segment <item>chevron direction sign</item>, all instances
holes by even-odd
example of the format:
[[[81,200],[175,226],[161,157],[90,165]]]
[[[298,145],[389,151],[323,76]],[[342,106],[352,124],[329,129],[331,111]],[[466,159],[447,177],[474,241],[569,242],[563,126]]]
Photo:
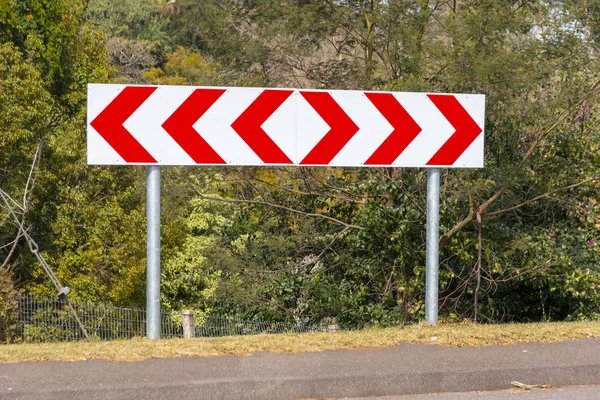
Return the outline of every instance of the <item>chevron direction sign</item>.
[[[243,166],[288,165],[366,167],[371,166],[416,167],[483,167],[485,95],[346,91],[337,90],[327,91],[314,90],[170,86],[149,86],[90,84],[88,88],[88,106],[87,153],[89,165],[235,165]]]

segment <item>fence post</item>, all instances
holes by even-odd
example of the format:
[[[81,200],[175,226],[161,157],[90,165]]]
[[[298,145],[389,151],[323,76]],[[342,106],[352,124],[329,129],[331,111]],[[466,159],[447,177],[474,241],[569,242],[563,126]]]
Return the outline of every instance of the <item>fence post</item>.
[[[182,312],[183,326],[183,337],[186,338],[194,338],[195,336],[194,318],[194,314],[192,310],[183,310]]]

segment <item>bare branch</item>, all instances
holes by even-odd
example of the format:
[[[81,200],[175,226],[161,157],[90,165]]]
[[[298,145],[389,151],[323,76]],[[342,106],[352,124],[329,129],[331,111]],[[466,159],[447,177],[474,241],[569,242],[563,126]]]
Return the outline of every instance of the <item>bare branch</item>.
[[[321,214],[317,213],[311,213],[298,210],[288,207],[272,203],[260,201],[237,199],[225,199],[216,197],[201,195],[203,194],[198,193],[198,197],[204,199],[213,201],[217,201],[236,204],[252,204],[261,205],[284,210],[289,212],[311,217],[324,219],[335,223],[343,226],[349,229],[365,230],[364,227],[347,223],[335,218]]]
[[[37,147],[26,183],[23,195],[23,203],[21,207],[14,199],[1,189],[0,190],[0,195],[4,202],[8,212],[13,215],[18,222],[18,231],[16,237],[12,242],[12,246],[9,251],[7,256],[0,267],[1,269],[7,266],[15,251],[19,242],[20,238],[26,234],[24,227],[26,215],[27,214],[29,202],[28,195],[33,188],[35,183],[36,174],[34,174],[40,158],[42,143],[40,142]],[[20,222],[13,209],[8,201],[9,199],[23,211]]]
[[[0,269],[5,267],[8,264],[14,253],[18,244],[19,240],[25,233],[24,229],[25,215],[25,211],[20,221],[19,220],[16,214],[8,201],[8,199],[14,200],[0,188],[0,196],[3,200],[10,214],[12,214],[18,224],[18,230],[17,235],[13,242],[12,241],[12,246],[7,256],[4,261],[0,267]]]
[[[10,196],[4,191],[1,189],[0,188],[0,193],[2,193],[6,196],[6,200],[5,202],[6,206],[6,210],[9,211],[13,210],[13,207],[15,207],[19,209],[19,210],[23,212],[25,211],[19,203]],[[11,206],[8,202],[9,199],[13,204],[13,206]]]
[[[586,184],[595,181],[600,180],[600,177],[593,177],[574,184],[563,187],[553,189],[545,193],[535,197],[527,200],[514,206],[503,209],[485,214],[486,217],[496,216],[501,214],[510,212],[516,210],[536,201],[550,196],[555,193],[575,188]]]
[[[334,198],[345,202],[349,202],[361,204],[364,204],[364,201],[359,201],[352,199],[348,197],[338,196],[332,194],[328,194],[317,192],[312,191],[308,192],[300,190],[297,190],[280,185],[260,179],[254,176],[250,176],[250,175],[242,171],[237,171],[244,176],[243,182],[248,182],[253,181],[264,184],[268,186],[271,186],[277,189],[291,193],[301,196],[319,196],[323,197]],[[365,198],[367,196],[359,196]]]
[[[519,271],[515,274],[502,279],[495,279],[494,282],[497,283],[504,283],[509,282],[518,278],[524,275],[528,274],[550,267],[557,266],[557,264],[551,260],[547,260],[547,261],[528,268],[522,269],[524,270]]]
[[[350,229],[349,227],[345,227],[345,228],[336,234],[332,240],[321,252],[315,259],[315,263],[317,262],[323,257],[327,250],[331,249],[332,247],[339,238],[346,232]]]
[[[28,201],[27,196],[29,192],[29,186],[31,183],[31,190],[33,190],[33,185],[34,187],[36,175],[33,174],[38,164],[38,160],[41,152],[42,145],[41,141],[37,147],[32,163],[26,184],[23,196],[23,209],[25,213],[28,208]]]

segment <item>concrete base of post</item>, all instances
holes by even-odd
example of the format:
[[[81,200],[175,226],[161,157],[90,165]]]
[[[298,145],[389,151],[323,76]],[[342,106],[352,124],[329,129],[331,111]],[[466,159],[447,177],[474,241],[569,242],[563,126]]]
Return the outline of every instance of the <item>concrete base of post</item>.
[[[186,338],[194,338],[195,336],[194,319],[194,315],[193,311],[189,310],[184,310],[182,311],[183,333],[183,337]]]

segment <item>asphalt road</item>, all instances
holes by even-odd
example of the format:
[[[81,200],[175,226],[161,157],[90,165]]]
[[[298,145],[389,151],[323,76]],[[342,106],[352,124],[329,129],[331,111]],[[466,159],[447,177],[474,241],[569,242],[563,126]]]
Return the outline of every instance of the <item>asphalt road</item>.
[[[519,389],[502,391],[497,391],[450,393],[445,393],[381,397],[377,398],[346,398],[343,400],[482,400],[570,400],[574,399],[579,400],[596,400],[600,399],[600,386],[585,386],[581,387],[571,387],[537,390],[523,390]]]
[[[512,346],[470,347],[460,348],[435,345],[402,344],[392,348],[349,351],[330,351],[317,353],[287,354],[261,353],[249,356],[191,357],[146,360],[141,362],[120,363],[101,361],[51,362],[0,364],[0,399],[167,399],[176,398],[244,400],[272,400],[307,398],[328,398],[392,396],[411,394],[511,389],[510,382],[516,380],[528,384],[549,384],[553,386],[582,385],[600,385],[600,339],[587,339],[555,344],[521,344]]]

